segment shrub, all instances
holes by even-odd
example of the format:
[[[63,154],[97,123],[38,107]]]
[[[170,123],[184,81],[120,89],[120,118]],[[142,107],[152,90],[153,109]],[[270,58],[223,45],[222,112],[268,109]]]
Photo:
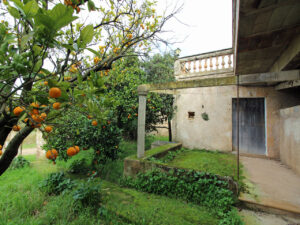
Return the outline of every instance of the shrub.
[[[41,188],[46,191],[49,195],[58,195],[62,193],[64,193],[72,189],[75,185],[75,183],[70,179],[66,177],[64,172],[59,172],[57,173],[52,173],[44,180],[40,183],[40,188]]]
[[[73,197],[75,205],[76,208],[79,209],[83,207],[88,207],[88,206],[94,209],[98,209],[99,208],[101,204],[102,196],[100,187],[101,187],[99,183],[92,182],[93,178],[94,177],[88,178],[88,182],[82,183],[73,193]]]
[[[15,158],[12,162],[10,166],[10,169],[16,169],[23,168],[29,166],[30,166],[30,162],[23,157],[21,156],[19,156]]]
[[[122,180],[122,185],[146,192],[173,197],[179,198],[198,204],[208,207],[217,217],[226,221],[226,218],[234,218],[233,215],[236,216],[235,220],[239,221],[231,224],[241,224],[240,218],[233,213],[232,214],[233,206],[236,202],[236,198],[232,192],[227,189],[228,185],[226,181],[219,180],[216,175],[191,170],[187,171],[180,169],[174,171],[172,170],[165,173],[158,170],[154,170],[138,174],[136,178],[127,177]]]
[[[45,150],[54,148],[58,150],[60,159],[68,160],[68,157],[66,151],[69,147],[77,145],[81,150],[85,149],[94,148],[94,160],[95,164],[106,163],[107,160],[114,160],[118,158],[119,150],[119,144],[121,140],[121,131],[116,125],[114,119],[107,115],[107,120],[103,120],[102,122],[98,122],[97,126],[92,126],[92,120],[86,116],[82,114],[75,111],[67,111],[64,116],[60,118],[57,122],[58,124],[54,130],[50,133],[47,139],[47,144],[43,146]],[[69,126],[65,126],[66,123]]]
[[[83,159],[78,159],[73,161],[70,165],[68,169],[68,172],[76,174],[85,174],[89,171],[89,167],[87,162],[85,158],[81,158]]]

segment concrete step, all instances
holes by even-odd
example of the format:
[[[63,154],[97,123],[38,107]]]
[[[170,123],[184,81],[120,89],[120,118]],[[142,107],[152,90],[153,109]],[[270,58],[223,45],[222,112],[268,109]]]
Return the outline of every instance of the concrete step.
[[[243,195],[239,197],[239,201],[240,201],[243,207],[253,210],[257,210],[269,213],[280,215],[284,215],[299,219],[300,219],[300,206],[295,205],[285,202],[278,201],[270,199],[260,199],[259,201],[251,198],[248,198],[247,195]]]

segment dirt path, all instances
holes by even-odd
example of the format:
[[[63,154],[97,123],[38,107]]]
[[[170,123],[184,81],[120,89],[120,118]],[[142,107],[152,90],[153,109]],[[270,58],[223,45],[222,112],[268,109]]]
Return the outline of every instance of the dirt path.
[[[35,148],[28,148],[26,149],[22,149],[22,155],[33,155],[37,153],[37,149]],[[21,151],[20,150],[18,155],[21,155]]]

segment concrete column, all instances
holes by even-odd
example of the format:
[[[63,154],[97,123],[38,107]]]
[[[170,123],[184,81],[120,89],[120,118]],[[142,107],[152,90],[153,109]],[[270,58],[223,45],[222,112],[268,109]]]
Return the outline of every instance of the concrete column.
[[[145,128],[146,110],[146,100],[148,91],[146,90],[141,86],[140,85],[138,89],[139,99],[138,118],[138,122],[137,147],[137,157],[140,158],[144,157],[145,155]]]
[[[45,152],[46,151],[42,150],[42,146],[46,143],[42,136],[42,132],[38,129],[36,129],[36,154],[37,158],[41,158],[45,157]]]

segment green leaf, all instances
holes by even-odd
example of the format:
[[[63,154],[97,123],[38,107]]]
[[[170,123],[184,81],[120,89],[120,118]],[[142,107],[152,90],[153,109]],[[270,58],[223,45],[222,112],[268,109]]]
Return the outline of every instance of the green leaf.
[[[17,19],[20,19],[21,17],[19,12],[16,8],[8,6],[7,9],[8,11],[11,15],[12,16]]]
[[[50,15],[51,19],[53,19],[55,22],[55,27],[53,27],[57,30],[59,30],[73,21],[79,17],[73,16],[72,15],[74,10],[70,7],[68,7],[62,4],[57,4],[51,11],[49,15]]]
[[[45,14],[44,15],[42,11],[38,12],[34,18],[35,19],[35,23],[38,25],[42,25],[49,29],[49,30],[53,30],[53,28],[55,23],[50,16],[49,16]]]
[[[57,81],[53,79],[49,79],[48,81],[48,85],[50,88],[55,87],[59,86],[58,85],[58,82]]]
[[[101,54],[98,52],[90,48],[87,48],[87,50],[95,54],[96,56],[101,57]]]
[[[31,17],[35,16],[37,14],[39,7],[35,0],[32,0],[28,2],[24,7],[24,12],[26,16],[30,18]]]
[[[34,72],[38,72],[39,71],[41,67],[43,62],[42,59],[39,59],[37,63],[35,65],[33,70]]]
[[[81,30],[79,39],[82,45],[84,45],[84,46],[92,41],[94,34],[94,32],[93,25],[89,25],[87,26],[83,29]]]
[[[74,49],[72,45],[68,44],[61,44],[61,46],[72,51],[74,51]]]
[[[21,40],[21,48],[25,48],[24,47],[27,43],[28,41],[32,39],[33,35],[33,33],[29,33],[29,34],[23,36]]]
[[[24,4],[19,0],[11,0],[15,5],[17,8],[23,12],[24,8]]]
[[[33,48],[34,56],[37,56],[41,53],[42,49],[42,48],[37,45],[34,45]]]

